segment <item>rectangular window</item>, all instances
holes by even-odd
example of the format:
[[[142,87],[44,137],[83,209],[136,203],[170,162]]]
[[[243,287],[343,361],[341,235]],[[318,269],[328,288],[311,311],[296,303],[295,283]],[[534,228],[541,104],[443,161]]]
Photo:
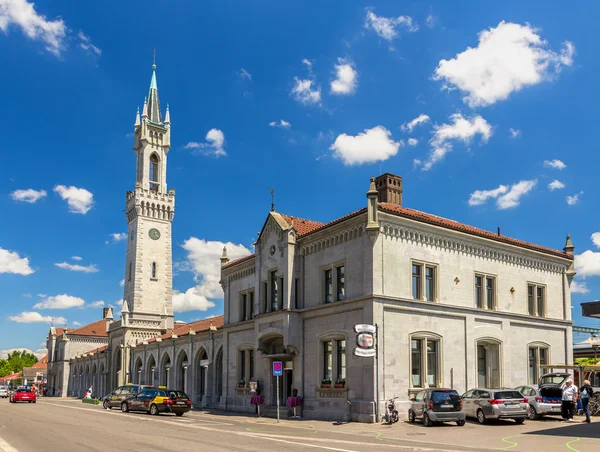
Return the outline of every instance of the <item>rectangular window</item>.
[[[262,298],[263,302],[262,303],[261,312],[263,313],[267,312],[267,308],[268,304],[267,300],[268,296],[268,283],[263,281],[262,286]]]
[[[494,282],[495,282],[494,278],[490,277],[486,277],[486,308],[493,311],[495,302],[494,297],[495,292],[494,287],[495,286]]]
[[[296,278],[294,282],[294,308],[297,309],[299,308],[299,278]]]
[[[337,274],[337,298],[335,298],[339,301],[345,299],[345,266],[341,266],[336,268]]]
[[[336,375],[337,374],[336,378],[346,380],[346,342],[347,341],[343,340],[336,341],[337,345],[337,361],[336,365],[337,369]]]
[[[246,362],[245,358],[246,358],[245,354],[246,350],[242,350],[240,351],[239,352],[239,361],[240,377],[240,381],[246,381]]]
[[[325,270],[325,303],[331,303],[333,300],[333,270],[331,269],[327,269],[329,270]]]
[[[528,313],[533,316],[546,317],[546,295],[545,286],[534,284],[528,284],[528,290],[527,294],[528,298]]]
[[[253,292],[249,292],[248,297],[249,301],[248,302],[248,309],[247,311],[248,319],[252,319],[253,318],[254,304],[254,292],[252,291]]]
[[[284,282],[283,278],[279,278],[278,285],[278,306],[279,310],[280,310],[284,309],[285,297],[284,286]]]
[[[481,276],[476,275],[475,278],[475,292],[476,304],[477,308],[482,308],[484,307],[483,288],[483,277]]]
[[[254,353],[253,349],[248,351],[249,355],[249,380],[252,380],[254,377]]]
[[[323,358],[324,356],[323,365],[323,379],[331,380],[332,378],[333,365],[332,358],[333,360],[332,351],[332,341],[324,341],[323,344]]]
[[[437,351],[438,347],[438,342],[431,340],[427,340],[427,382],[430,387],[437,387],[438,375],[438,369],[437,361],[438,355]]]
[[[480,309],[484,309],[495,310],[495,277],[479,274],[475,274],[475,295],[476,307]]]
[[[279,307],[278,300],[279,293],[278,288],[278,279],[274,270],[272,273],[271,271],[271,311],[277,311]]]
[[[241,297],[241,319],[239,320],[243,321],[247,320],[247,298],[246,294],[242,294]]]
[[[422,265],[418,264],[412,264],[412,294],[414,299],[421,300],[421,279]]]
[[[425,266],[425,293],[427,301],[434,301],[435,295],[435,278],[434,280],[435,272],[435,267]]]
[[[411,369],[411,379],[412,387],[422,387],[422,374],[421,370],[422,366],[422,340],[413,339],[411,342],[411,360],[412,364]]]

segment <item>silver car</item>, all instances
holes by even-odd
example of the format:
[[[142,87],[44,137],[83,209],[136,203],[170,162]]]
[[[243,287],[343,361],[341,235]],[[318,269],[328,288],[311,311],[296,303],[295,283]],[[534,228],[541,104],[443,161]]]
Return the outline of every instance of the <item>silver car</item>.
[[[4,386],[0,386],[0,398],[8,398],[9,396],[8,389]]]
[[[476,388],[466,392],[462,397],[463,409],[467,417],[476,418],[480,424],[485,424],[488,420],[505,419],[513,419],[518,424],[522,424],[525,420],[527,415],[528,401],[521,393],[513,389],[498,389]]]
[[[542,416],[547,415],[561,415],[561,406],[562,390],[558,387],[540,387],[536,385],[528,385],[514,388],[526,397],[529,403],[527,415],[529,419],[533,420],[538,419]]]

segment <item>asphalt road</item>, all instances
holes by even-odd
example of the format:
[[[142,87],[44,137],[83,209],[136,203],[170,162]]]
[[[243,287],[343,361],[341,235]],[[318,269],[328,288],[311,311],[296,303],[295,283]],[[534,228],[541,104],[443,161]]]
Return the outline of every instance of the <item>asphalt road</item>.
[[[374,450],[399,451],[461,451],[492,450],[531,451],[531,450],[589,452],[600,450],[600,424],[565,424],[555,420],[525,423],[522,427],[509,422],[486,426],[469,423],[463,427],[449,426],[429,428],[400,422],[391,426],[352,424],[336,426],[329,422],[297,421],[282,421],[279,425],[272,419],[192,412],[180,417],[169,415],[154,416],[138,413],[122,413],[117,410],[107,411],[98,406],[83,405],[81,401],[44,398],[33,404],[10,404],[5,400],[0,400],[0,452],[57,451],[173,451],[182,452],[202,450],[211,451],[311,451],[370,452]]]

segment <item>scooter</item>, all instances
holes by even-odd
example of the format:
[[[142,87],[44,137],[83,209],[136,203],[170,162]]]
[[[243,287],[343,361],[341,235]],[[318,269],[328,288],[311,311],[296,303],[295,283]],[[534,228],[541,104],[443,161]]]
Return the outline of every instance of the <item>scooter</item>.
[[[395,393],[393,398],[392,398],[387,401],[386,408],[386,414],[385,416],[387,424],[390,425],[393,423],[395,423],[399,421],[398,411],[395,405],[395,401],[398,397],[398,393]]]

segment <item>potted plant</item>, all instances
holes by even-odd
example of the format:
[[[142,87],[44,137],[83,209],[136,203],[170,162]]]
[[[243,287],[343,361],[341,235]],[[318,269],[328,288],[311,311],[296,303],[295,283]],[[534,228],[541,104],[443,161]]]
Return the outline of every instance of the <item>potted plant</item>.
[[[335,383],[335,388],[344,388],[346,383],[345,379],[339,378],[341,379],[337,379]]]
[[[328,378],[324,379],[323,379],[321,383],[321,388],[331,388],[331,379],[326,379]]]
[[[245,380],[241,379],[238,383],[238,388],[242,389],[245,388]]]

